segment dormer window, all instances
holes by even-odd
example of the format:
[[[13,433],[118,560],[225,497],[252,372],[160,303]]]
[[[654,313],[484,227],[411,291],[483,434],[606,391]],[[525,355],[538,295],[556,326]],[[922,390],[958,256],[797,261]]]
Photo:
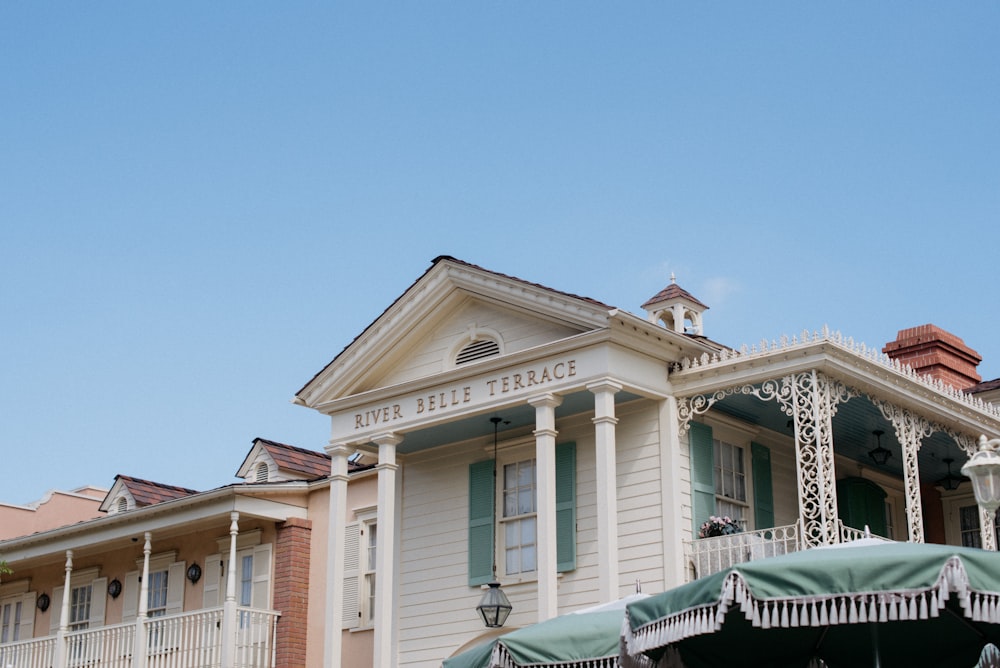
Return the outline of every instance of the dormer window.
[[[498,342],[492,339],[486,338],[479,338],[464,346],[457,354],[455,360],[456,366],[500,355],[500,347]]]
[[[267,462],[259,462],[255,469],[254,482],[259,483],[268,482],[269,478],[269,470]]]

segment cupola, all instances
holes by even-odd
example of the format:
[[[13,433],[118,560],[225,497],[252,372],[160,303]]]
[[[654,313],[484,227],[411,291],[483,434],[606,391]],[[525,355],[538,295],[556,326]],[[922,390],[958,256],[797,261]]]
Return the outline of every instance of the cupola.
[[[641,307],[647,311],[649,322],[659,322],[668,329],[681,334],[704,335],[703,324],[703,313],[709,308],[677,284],[675,276],[671,274],[671,283],[665,288],[645,302]]]

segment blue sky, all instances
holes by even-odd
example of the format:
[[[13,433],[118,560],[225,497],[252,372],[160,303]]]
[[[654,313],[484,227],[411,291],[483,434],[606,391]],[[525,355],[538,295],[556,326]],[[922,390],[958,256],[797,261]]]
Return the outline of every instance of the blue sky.
[[[327,421],[289,399],[442,253],[639,313],[641,303],[668,283],[670,274],[707,305],[706,334],[733,346],[829,326],[878,348],[904,328],[932,322],[954,333],[983,355],[983,379],[1000,378],[1000,327],[995,271],[1000,242],[1000,4],[903,2],[462,2],[3,3],[0,7],[0,430],[5,472],[0,501],[25,504],[51,489],[110,484],[118,473],[201,489],[228,484],[256,436],[318,449],[327,441]]]

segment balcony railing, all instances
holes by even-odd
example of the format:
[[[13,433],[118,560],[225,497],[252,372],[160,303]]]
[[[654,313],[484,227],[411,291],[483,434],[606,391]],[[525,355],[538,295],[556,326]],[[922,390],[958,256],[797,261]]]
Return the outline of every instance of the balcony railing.
[[[142,644],[136,641],[137,623],[117,624],[36,639],[0,645],[0,668],[274,668],[274,641],[278,612],[237,606],[232,625],[225,624],[223,607],[192,612],[149,618],[143,622]],[[227,643],[222,630],[232,626],[234,638]],[[140,661],[133,661],[138,654]]]
[[[685,541],[685,554],[689,565],[688,581],[721,571],[739,563],[793,552],[799,550],[798,529],[797,524],[744,532],[733,534]]]
[[[689,566],[687,574],[688,581],[724,570],[734,565],[758,559],[794,552],[802,549],[800,542],[800,529],[798,524],[794,524],[720,536],[684,541],[685,556]],[[868,531],[855,529],[845,525],[840,520],[839,535],[841,543],[864,538],[886,539],[871,535]]]

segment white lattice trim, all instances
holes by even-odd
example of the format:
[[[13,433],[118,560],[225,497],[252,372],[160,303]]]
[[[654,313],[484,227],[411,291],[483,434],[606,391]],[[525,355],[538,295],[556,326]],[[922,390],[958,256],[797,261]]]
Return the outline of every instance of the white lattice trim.
[[[758,600],[754,598],[740,573],[732,572],[724,579],[719,602],[690,609],[649,623],[633,631],[629,623],[624,626],[624,642],[630,656],[666,646],[689,637],[713,633],[720,629],[726,615],[734,603],[755,628],[824,627],[830,625],[913,620],[935,618],[951,596],[955,596],[965,616],[974,621],[1000,624],[1000,593],[970,591],[967,575],[959,557],[952,557],[947,560],[934,584],[925,589],[842,594],[823,596]]]

